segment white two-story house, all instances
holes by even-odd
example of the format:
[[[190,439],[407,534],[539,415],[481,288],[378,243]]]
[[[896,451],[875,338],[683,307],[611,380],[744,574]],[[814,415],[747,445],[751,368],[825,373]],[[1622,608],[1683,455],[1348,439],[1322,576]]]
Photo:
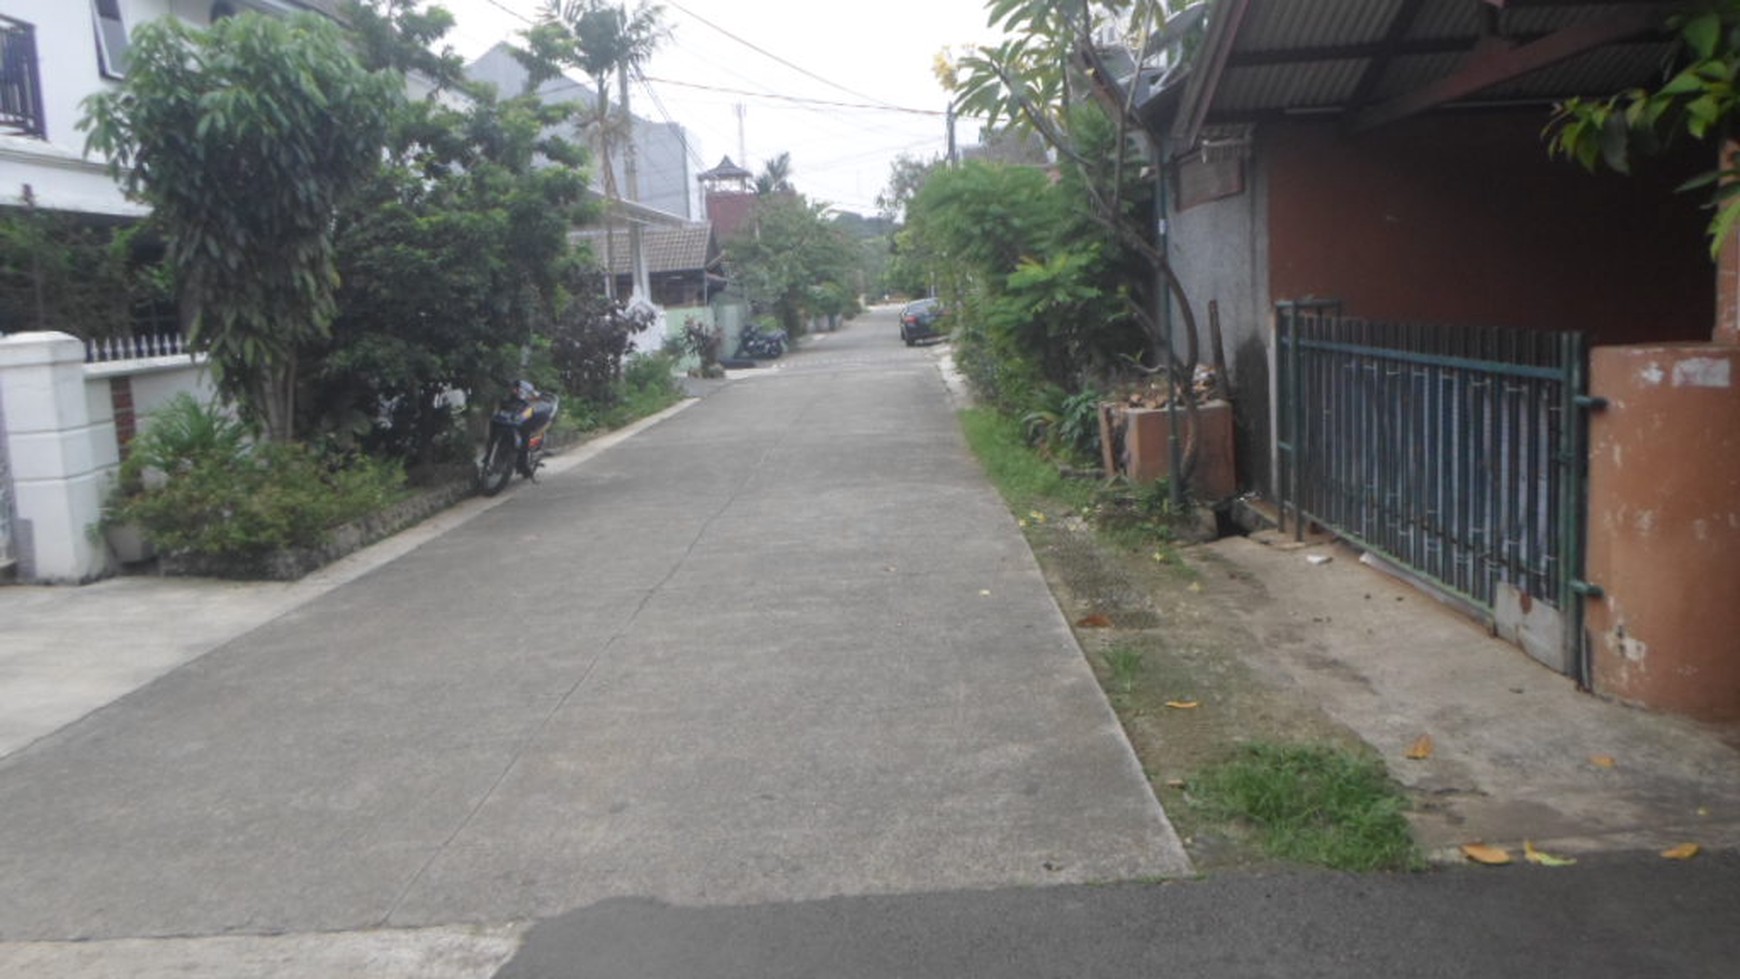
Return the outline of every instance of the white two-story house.
[[[115,216],[142,215],[142,207],[126,200],[107,173],[104,162],[84,155],[85,134],[78,129],[83,99],[125,76],[130,35],[136,25],[170,15],[201,26],[245,10],[285,14],[309,10],[334,17],[338,0],[0,0],[0,206],[22,205],[27,195],[41,208]]]

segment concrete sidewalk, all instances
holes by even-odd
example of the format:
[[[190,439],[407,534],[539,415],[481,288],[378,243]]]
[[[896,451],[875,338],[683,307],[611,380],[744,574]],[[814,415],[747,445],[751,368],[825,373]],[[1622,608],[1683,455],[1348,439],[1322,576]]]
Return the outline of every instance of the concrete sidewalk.
[[[1411,815],[1417,839],[1440,860],[1461,861],[1458,844],[1479,841],[1520,849],[1525,840],[1561,853],[1661,849],[1689,841],[1710,849],[1740,849],[1740,752],[1732,741],[1739,732],[1626,706],[1577,691],[1575,685],[1416,589],[1360,563],[1358,550],[1328,542],[1302,547],[1272,531],[1191,548],[1186,552],[1204,574],[1199,614],[1233,624],[1243,637],[1230,643],[1248,664],[1293,697],[1318,706],[1377,750],[1395,777],[1415,793],[1418,809]],[[1430,758],[1409,760],[1407,751],[1423,734],[1433,740]]]

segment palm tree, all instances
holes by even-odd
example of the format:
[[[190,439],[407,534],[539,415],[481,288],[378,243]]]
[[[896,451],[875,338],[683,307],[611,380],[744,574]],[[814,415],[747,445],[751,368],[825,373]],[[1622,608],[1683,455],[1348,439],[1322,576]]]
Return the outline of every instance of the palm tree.
[[[532,73],[531,85],[539,84],[538,63],[576,68],[592,81],[596,99],[588,122],[598,144],[606,202],[605,269],[614,269],[610,211],[621,198],[612,153],[613,143],[620,141],[628,147],[629,159],[624,169],[633,176],[633,116],[624,111],[612,116],[609,88],[614,75],[622,102],[626,107],[629,75],[639,70],[666,35],[661,8],[641,0],[631,13],[626,4],[609,0],[547,0],[538,24],[524,33],[533,54],[525,61]],[[639,256],[640,228],[636,225],[630,227],[631,251]],[[615,297],[615,274],[606,274],[606,294]],[[643,280],[638,258],[635,265],[637,285]],[[630,197],[638,196],[631,179]]]
[[[790,194],[796,192],[791,181],[792,170],[790,152],[783,152],[766,162],[762,173],[756,177],[755,186],[757,196],[766,196],[776,193]]]
[[[547,0],[538,26],[527,32],[536,47],[541,33],[544,48],[558,64],[564,64],[583,72],[592,83],[597,98],[589,121],[599,141],[606,197],[619,199],[610,147],[617,139],[632,139],[632,121],[627,115],[612,117],[609,87],[614,77],[626,95],[627,76],[645,64],[667,33],[662,21],[663,9],[642,1],[631,12],[626,5],[602,0]]]

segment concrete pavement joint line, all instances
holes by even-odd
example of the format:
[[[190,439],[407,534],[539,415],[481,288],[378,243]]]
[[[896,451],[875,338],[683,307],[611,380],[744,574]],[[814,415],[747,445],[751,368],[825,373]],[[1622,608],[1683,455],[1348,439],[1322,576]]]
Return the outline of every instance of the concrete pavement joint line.
[[[645,591],[627,622],[604,642],[577,678],[520,741],[489,787],[438,847],[434,849],[396,897],[376,927],[386,928],[435,862],[472,823],[522,761],[526,751],[537,742],[553,720],[567,705],[595,671],[597,666],[616,645],[631,631],[650,602],[676,575],[717,520],[724,515],[737,500],[751,479],[797,427],[796,419],[805,416],[806,411],[793,414],[778,438],[764,448],[755,465],[747,468],[744,475],[728,497],[705,521],[685,548],[683,554],[672,563],[660,580]],[[681,405],[686,408],[694,399]],[[663,412],[652,419],[665,417]]]
[[[385,928],[433,864],[474,821],[477,815],[496,794],[502,784],[520,762],[525,752],[547,728],[550,722],[592,674],[600,661],[622,637],[625,630],[619,630],[604,643],[575,681],[518,744],[513,754],[477,802],[410,878],[376,925]],[[576,452],[547,467],[555,474],[561,474],[645,429],[692,406],[698,399],[688,398],[664,410],[610,435],[586,443]],[[648,599],[643,597],[628,625],[631,625]],[[506,501],[504,497],[496,497],[490,501],[490,507]],[[490,508],[481,507],[471,517]]]

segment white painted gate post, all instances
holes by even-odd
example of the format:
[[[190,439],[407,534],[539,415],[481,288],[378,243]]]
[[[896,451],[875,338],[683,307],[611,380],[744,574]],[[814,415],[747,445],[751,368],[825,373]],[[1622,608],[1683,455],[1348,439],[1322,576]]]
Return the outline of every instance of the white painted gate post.
[[[111,421],[93,417],[83,371],[84,345],[79,339],[59,332],[30,332],[0,337],[0,392],[14,493],[16,525],[11,529],[22,581],[69,583],[88,581],[110,570],[107,548],[96,531],[116,454]]]

